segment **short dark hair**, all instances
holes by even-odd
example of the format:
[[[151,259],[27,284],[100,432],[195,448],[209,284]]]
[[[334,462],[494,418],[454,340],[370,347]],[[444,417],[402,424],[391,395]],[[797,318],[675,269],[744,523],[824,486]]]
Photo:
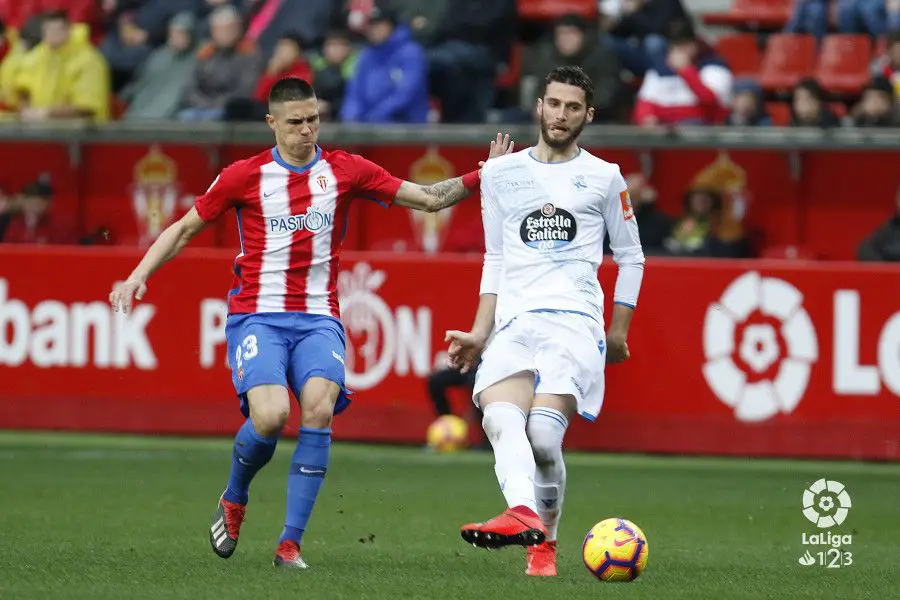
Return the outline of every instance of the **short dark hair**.
[[[292,101],[300,101],[315,97],[315,92],[311,84],[302,79],[294,77],[289,77],[280,80],[273,85],[269,94],[268,101],[270,105]]]
[[[588,107],[592,106],[594,90],[593,83],[588,75],[579,66],[561,66],[555,68],[549,72],[545,79],[544,94],[549,84],[556,82],[581,88],[585,94],[586,103]]]
[[[69,16],[68,12],[64,9],[59,9],[46,12],[42,15],[42,21],[45,22],[61,20],[67,23],[69,22]]]

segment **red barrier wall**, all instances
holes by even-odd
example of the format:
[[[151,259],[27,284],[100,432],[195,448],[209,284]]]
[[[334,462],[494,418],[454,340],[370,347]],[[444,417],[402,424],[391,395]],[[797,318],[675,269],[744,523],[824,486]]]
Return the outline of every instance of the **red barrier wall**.
[[[900,182],[896,168],[900,151],[811,150],[792,154],[779,150],[713,150],[672,148],[645,152],[651,183],[659,189],[659,208],[673,215],[681,215],[684,191],[699,182],[723,189],[746,205],[745,225],[755,242],[763,246],[802,245],[822,259],[853,260],[858,243],[884,222],[894,211],[894,194]],[[66,146],[50,144],[4,143],[0,148],[0,189],[16,190],[45,170],[51,174],[59,192],[57,211],[74,218],[83,233],[107,227],[113,243],[126,245],[151,239],[153,233],[188,209],[195,195],[204,191],[221,167],[264,149],[256,146],[227,146],[216,149],[170,144],[158,145],[86,143],[78,166],[69,162]],[[471,201],[435,215],[386,211],[375,205],[354,207],[345,247],[359,250],[420,249],[432,247],[460,251],[480,243],[478,203]],[[388,146],[353,148],[398,176],[426,183],[465,173],[484,157],[486,148],[460,147]],[[233,219],[224,219],[194,243],[201,245],[237,248],[237,234]],[[641,170],[640,154],[628,149],[599,149],[597,154],[620,164],[625,174]],[[148,215],[159,215],[155,222]]]
[[[900,267],[830,263],[794,264],[650,259],[630,341],[633,360],[607,369],[608,395],[598,423],[575,422],[567,440],[568,447],[585,449],[756,455],[899,458],[900,442]],[[133,250],[96,248],[37,249],[0,247],[0,427],[213,434],[232,434],[241,420],[224,360],[224,295],[230,284],[231,252],[190,249],[154,277],[146,300],[128,320],[110,312],[105,301],[112,282],[128,273],[140,256]],[[423,379],[444,349],[443,331],[469,326],[476,306],[480,266],[478,259],[350,253],[341,264],[341,298],[350,347],[347,352],[348,384],[356,391],[351,409],[335,421],[337,438],[421,443],[432,414]],[[604,289],[612,289],[616,268],[606,265],[600,270]]]

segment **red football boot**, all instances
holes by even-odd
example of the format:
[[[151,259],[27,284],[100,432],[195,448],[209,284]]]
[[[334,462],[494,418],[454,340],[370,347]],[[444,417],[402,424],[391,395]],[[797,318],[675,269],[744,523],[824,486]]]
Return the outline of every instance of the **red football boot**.
[[[234,553],[238,541],[239,533],[246,511],[246,505],[230,502],[221,496],[210,529],[210,543],[215,553],[219,556],[227,559]]]
[[[526,574],[530,576],[557,576],[556,559],[557,542],[555,541],[546,541],[539,545],[527,547],[527,561]]]
[[[543,543],[546,536],[546,530],[539,516],[532,510],[524,506],[516,506],[505,511],[500,515],[484,523],[473,523],[465,525],[461,528],[461,536],[467,542],[479,547],[492,549],[510,545],[533,546]]]
[[[295,541],[289,540],[284,540],[278,546],[273,563],[277,567],[304,570],[309,568],[301,556],[299,545]]]

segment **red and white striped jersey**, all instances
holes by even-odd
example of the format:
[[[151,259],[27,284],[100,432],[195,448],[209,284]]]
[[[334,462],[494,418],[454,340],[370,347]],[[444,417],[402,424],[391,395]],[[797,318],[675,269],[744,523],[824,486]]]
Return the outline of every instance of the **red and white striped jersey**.
[[[234,163],[223,170],[204,195],[196,200],[196,209],[202,221],[211,222],[232,207],[236,211],[241,247],[234,264],[234,284],[228,295],[228,314],[278,312],[300,312],[338,317],[337,285],[339,254],[346,228],[351,200],[363,197],[390,206],[402,182],[377,165],[360,156],[341,151],[324,151],[318,147],[315,159],[305,167],[295,167],[285,162],[274,148],[251,158]]]

